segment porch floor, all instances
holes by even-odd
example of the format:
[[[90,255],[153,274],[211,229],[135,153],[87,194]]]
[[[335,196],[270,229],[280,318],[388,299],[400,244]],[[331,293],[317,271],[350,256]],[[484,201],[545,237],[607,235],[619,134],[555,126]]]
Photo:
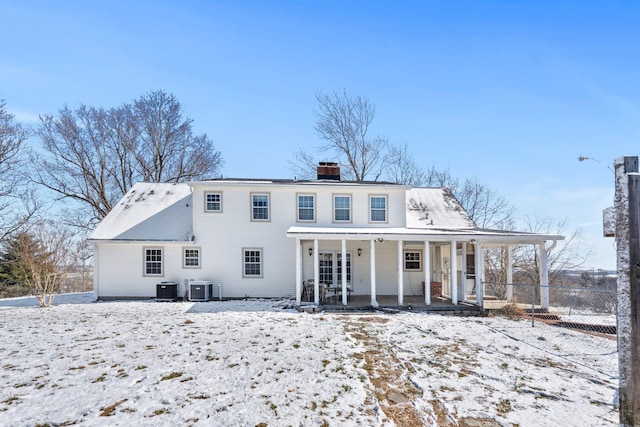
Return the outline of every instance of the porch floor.
[[[403,301],[403,306],[398,306],[398,299],[397,295],[378,295],[376,299],[379,306],[376,308],[372,307],[370,295],[352,295],[349,299],[347,305],[342,305],[341,300],[336,300],[321,302],[317,308],[314,302],[301,301],[300,308],[302,311],[306,308],[315,308],[315,311],[360,311],[371,310],[394,311],[448,312],[453,312],[463,314],[457,312],[464,312],[469,315],[482,313],[484,311],[479,306],[467,301],[459,301],[457,305],[453,305],[449,298],[441,297],[432,297],[430,306],[426,304],[423,296],[404,296]]]

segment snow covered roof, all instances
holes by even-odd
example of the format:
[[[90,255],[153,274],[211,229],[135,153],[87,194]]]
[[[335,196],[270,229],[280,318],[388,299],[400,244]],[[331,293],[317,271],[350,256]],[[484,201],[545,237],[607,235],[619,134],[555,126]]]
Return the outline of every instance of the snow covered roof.
[[[90,240],[133,240],[156,241],[189,241],[193,233],[192,216],[192,199],[190,185],[183,183],[137,183],[128,191],[122,199],[102,221],[89,237]]]
[[[455,229],[474,228],[475,224],[452,193],[448,188],[412,188],[406,192],[407,214],[406,224],[407,228],[450,228]]]

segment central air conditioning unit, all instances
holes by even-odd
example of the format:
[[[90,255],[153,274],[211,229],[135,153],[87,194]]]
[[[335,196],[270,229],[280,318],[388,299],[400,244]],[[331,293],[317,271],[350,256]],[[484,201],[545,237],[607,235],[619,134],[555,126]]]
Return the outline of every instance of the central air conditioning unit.
[[[212,294],[212,282],[208,281],[190,281],[189,284],[189,301],[207,301],[211,300]]]
[[[156,301],[177,301],[177,290],[178,284],[175,282],[161,282],[156,285]]]

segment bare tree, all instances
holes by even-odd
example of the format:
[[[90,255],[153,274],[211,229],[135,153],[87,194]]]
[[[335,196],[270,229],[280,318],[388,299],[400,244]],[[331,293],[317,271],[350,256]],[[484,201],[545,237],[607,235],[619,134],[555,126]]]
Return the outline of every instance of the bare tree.
[[[353,96],[344,91],[340,94],[336,92],[330,94],[320,93],[316,94],[318,109],[314,112],[316,117],[315,130],[322,142],[318,149],[319,156],[329,156],[340,163],[343,176],[347,179],[356,181],[373,180],[378,180],[384,171],[384,159],[388,143],[385,137],[377,136],[372,138],[369,134],[369,128],[375,116],[375,105],[364,96]],[[308,168],[313,158],[307,151],[299,149],[291,163],[294,171],[300,172],[301,176],[308,175]],[[318,162],[313,162],[313,167],[309,170],[313,171]]]
[[[32,153],[32,159],[37,166],[33,171],[33,180],[38,184],[54,192],[61,199],[76,202],[71,204],[68,215],[74,225],[90,229],[107,214],[132,185],[137,181],[160,182],[180,182],[188,180],[209,178],[217,176],[223,163],[221,152],[215,150],[213,143],[206,135],[193,135],[192,120],[184,118],[181,105],[173,95],[160,91],[153,91],[142,96],[131,104],[126,104],[109,110],[81,105],[76,111],[63,106],[57,116],[43,115],[37,134],[41,137],[44,154]]]
[[[30,130],[16,121],[15,116],[6,111],[6,104],[5,100],[0,100],[0,242],[4,241],[6,237],[13,233],[25,224],[31,217],[37,208],[37,203],[32,191],[22,178],[23,162],[23,147],[30,134]]]
[[[395,183],[410,185],[414,187],[425,187],[428,181],[428,174],[415,160],[409,151],[407,143],[401,146],[395,145],[389,145],[387,155],[385,160],[386,166],[386,176],[388,176],[388,181]]]
[[[465,179],[462,185],[452,190],[463,207],[473,220],[478,227],[485,229],[515,230],[515,221],[514,219],[515,207],[493,189],[479,182],[477,177]]]
[[[289,168],[297,179],[309,180],[314,179],[316,175],[316,171],[319,161],[312,153],[300,147],[293,155],[292,159],[288,160]]]
[[[525,231],[537,233],[565,234],[565,240],[558,242],[548,258],[549,284],[565,285],[565,271],[570,270],[580,270],[591,257],[592,250],[584,244],[580,231],[576,230],[567,235],[567,219],[540,218],[527,216],[524,220]],[[540,276],[539,264],[540,256],[538,247],[531,245],[523,245],[514,250],[514,276],[517,271],[518,279],[526,283],[537,283]]]
[[[448,168],[447,169],[439,170],[432,165],[425,170],[425,180],[424,187],[449,188],[454,194],[460,184],[459,183],[459,179],[453,176]]]
[[[73,237],[67,228],[61,227],[57,222],[41,220],[34,224],[30,233],[33,239],[19,239],[18,244],[18,255],[22,264],[26,270],[25,278],[38,299],[40,307],[50,307],[61,284],[73,267]]]

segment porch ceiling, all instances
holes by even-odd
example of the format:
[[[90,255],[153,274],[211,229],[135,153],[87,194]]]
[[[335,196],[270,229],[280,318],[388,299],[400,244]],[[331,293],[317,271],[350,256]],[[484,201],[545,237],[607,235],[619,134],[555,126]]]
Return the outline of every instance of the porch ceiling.
[[[498,230],[489,230],[473,228],[465,229],[430,228],[426,229],[404,228],[349,227],[310,227],[292,226],[287,231],[287,237],[297,238],[327,240],[369,240],[381,238],[391,240],[418,240],[434,242],[467,241],[474,240],[483,245],[518,244],[537,244],[549,241],[565,240],[563,235],[515,232]]]

